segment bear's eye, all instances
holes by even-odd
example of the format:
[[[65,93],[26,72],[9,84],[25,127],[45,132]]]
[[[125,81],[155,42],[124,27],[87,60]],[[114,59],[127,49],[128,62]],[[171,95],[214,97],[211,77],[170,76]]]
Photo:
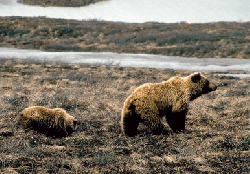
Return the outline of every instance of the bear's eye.
[[[207,87],[209,87],[209,81],[207,79],[205,85]]]

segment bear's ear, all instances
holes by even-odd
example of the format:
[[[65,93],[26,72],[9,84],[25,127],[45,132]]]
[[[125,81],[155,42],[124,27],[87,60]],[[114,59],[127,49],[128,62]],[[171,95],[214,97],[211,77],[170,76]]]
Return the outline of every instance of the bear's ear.
[[[201,77],[200,73],[195,73],[191,75],[191,78],[192,82],[197,83],[199,80],[200,82]]]

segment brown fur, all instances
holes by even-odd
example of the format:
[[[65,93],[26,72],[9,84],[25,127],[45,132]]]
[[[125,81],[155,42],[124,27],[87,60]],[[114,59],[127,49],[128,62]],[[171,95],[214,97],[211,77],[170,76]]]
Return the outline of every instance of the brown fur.
[[[67,114],[64,110],[60,108],[52,109],[48,109],[44,107],[40,106],[32,106],[34,107],[30,107],[23,110],[20,116],[20,124],[24,127],[22,128],[29,129],[27,128],[33,129],[37,131],[42,132],[48,135],[59,137],[68,135],[72,133],[76,128],[77,120],[73,117]]]
[[[206,77],[202,76],[200,73],[196,73],[184,78],[180,77],[173,77],[167,81],[160,83],[148,83],[141,86],[136,89],[125,101],[124,106],[122,111],[121,122],[122,129],[125,134],[129,136],[133,136],[137,134],[137,128],[140,122],[144,123],[149,127],[152,132],[156,134],[165,133],[169,133],[169,130],[167,130],[161,121],[160,117],[166,116],[167,123],[173,131],[180,131],[185,129],[185,124],[186,114],[188,110],[189,102],[195,99],[203,94],[216,90],[216,85],[208,81]]]

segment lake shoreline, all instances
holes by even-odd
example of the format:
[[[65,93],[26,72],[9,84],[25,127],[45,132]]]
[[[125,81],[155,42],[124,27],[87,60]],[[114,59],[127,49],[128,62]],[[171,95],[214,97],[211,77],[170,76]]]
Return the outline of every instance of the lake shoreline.
[[[164,69],[183,70],[195,71],[208,72],[218,72],[218,76],[230,76],[235,77],[250,78],[250,59],[232,59],[226,58],[222,59],[204,58],[189,58],[174,56],[167,56],[147,54],[131,54],[119,53],[103,52],[99,53],[87,52],[48,52],[37,50],[30,50],[10,48],[0,48],[0,58],[29,59],[39,61],[51,61],[67,63],[72,64],[83,64],[102,65],[106,65],[124,67],[130,67],[141,68],[139,67],[150,68]]]
[[[56,0],[58,1],[42,0],[37,1],[31,0],[19,0],[19,2],[18,3],[26,5],[35,6],[52,7],[80,7],[89,5],[97,3],[103,1],[108,1],[106,0],[69,0],[71,1],[65,0]]]

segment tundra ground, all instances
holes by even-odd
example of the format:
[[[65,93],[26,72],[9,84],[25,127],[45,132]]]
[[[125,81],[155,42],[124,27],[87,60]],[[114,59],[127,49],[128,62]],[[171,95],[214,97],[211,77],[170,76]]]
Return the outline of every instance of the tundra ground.
[[[188,71],[160,70],[149,68],[124,68],[119,66],[78,64],[74,65],[57,62],[39,62],[28,60],[6,59],[0,59],[0,172],[5,173],[116,173],[248,173],[250,169],[250,137],[249,133],[250,127],[250,79],[217,76],[215,72],[209,72],[201,73],[219,85],[218,89],[191,102],[187,116],[185,131],[170,136],[160,135],[153,135],[142,123],[138,129],[138,135],[134,137],[127,137],[121,134],[120,122],[121,112],[124,101],[133,91],[137,87],[145,83],[151,82],[156,83],[167,80],[173,76],[187,76],[194,72]],[[36,105],[44,106],[50,108],[60,107],[79,120],[77,131],[68,137],[58,138],[49,137],[35,131],[23,130],[18,124],[18,115],[24,108]]]

